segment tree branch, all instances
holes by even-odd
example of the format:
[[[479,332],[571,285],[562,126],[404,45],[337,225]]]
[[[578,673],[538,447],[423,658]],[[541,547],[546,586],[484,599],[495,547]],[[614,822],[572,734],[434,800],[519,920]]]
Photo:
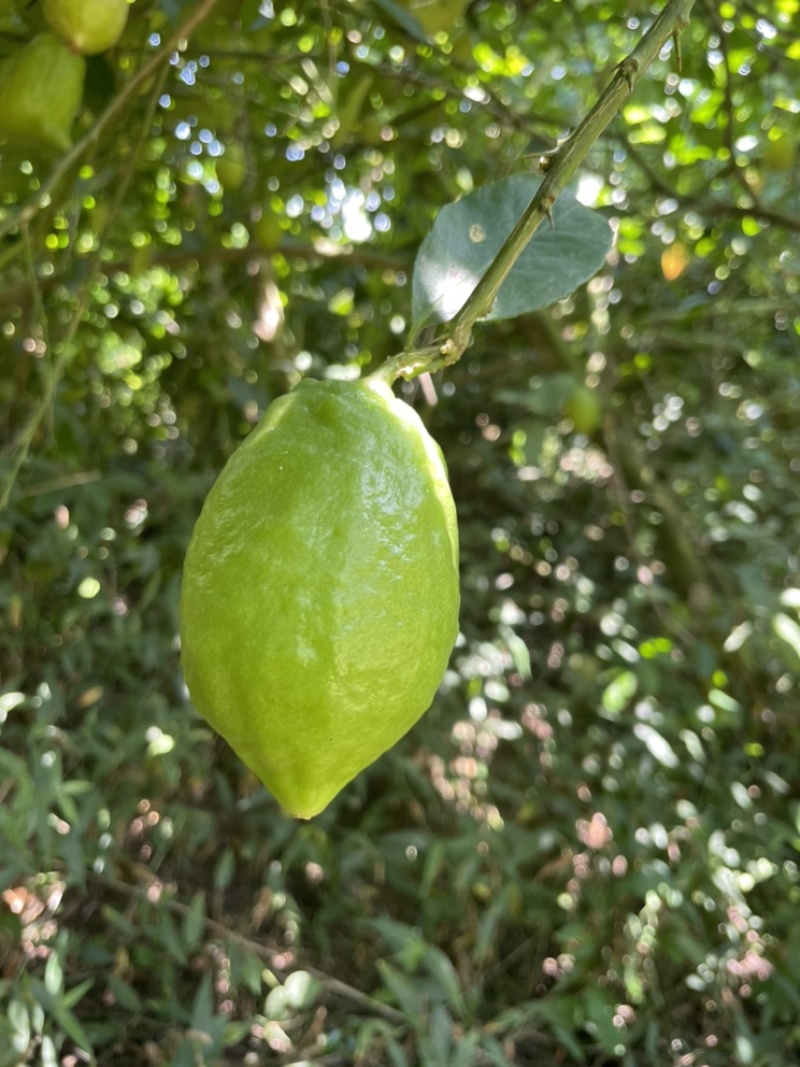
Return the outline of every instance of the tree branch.
[[[553,206],[590,150],[666,43],[687,25],[694,0],[670,0],[627,58],[618,65],[616,73],[582,122],[552,157],[548,157],[545,177],[529,205],[465,304],[447,326],[445,334],[431,349],[409,351],[391,358],[378,373],[387,380],[403,377],[410,378],[426,371],[436,370],[456,362],[470,343],[472,329],[476,321],[488,313],[502,284],[522,252],[545,218],[549,218]]]

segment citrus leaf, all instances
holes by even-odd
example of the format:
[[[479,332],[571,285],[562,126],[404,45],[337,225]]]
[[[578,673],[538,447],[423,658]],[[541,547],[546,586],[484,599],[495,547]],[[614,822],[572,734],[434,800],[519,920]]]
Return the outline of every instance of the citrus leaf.
[[[788,616],[782,613],[777,613],[773,619],[773,632],[792,649],[798,658],[800,658],[800,626],[792,619]]]
[[[412,286],[412,317],[415,330],[435,322],[449,321],[464,304],[536,192],[541,180],[534,175],[515,175],[487,185],[440,210],[417,255]],[[552,209],[553,226],[542,225],[517,260],[501,288],[487,319],[496,320],[512,318],[547,306],[568,295],[597,272],[611,247],[612,235],[606,219],[582,205],[570,191],[565,191]]]

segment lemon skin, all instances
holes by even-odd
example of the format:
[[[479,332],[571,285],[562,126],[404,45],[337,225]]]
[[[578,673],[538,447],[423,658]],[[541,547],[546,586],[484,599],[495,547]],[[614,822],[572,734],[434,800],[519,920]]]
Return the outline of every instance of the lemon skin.
[[[182,659],[186,681],[195,706],[292,815],[308,819],[322,810],[347,783],[404,735],[430,705],[444,673],[459,628],[458,545],[455,510],[441,453],[414,411],[377,379],[355,382],[306,382],[271,405],[262,421],[228,462],[204,504],[187,554],[181,598]]]
[[[75,51],[85,55],[93,55],[106,51],[117,43],[126,26],[130,7],[127,0],[43,0],[43,14],[51,29]]]

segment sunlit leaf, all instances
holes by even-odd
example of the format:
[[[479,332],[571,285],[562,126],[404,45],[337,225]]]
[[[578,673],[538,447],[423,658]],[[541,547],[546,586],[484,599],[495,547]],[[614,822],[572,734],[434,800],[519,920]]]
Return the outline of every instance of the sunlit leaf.
[[[676,768],[680,762],[679,758],[670,744],[654,727],[644,723],[637,723],[634,727],[634,733],[645,745],[653,757],[664,766],[670,768]]]
[[[289,1005],[296,1010],[302,1010],[311,1006],[323,990],[323,984],[306,970],[298,970],[291,973],[287,978],[284,985]]]
[[[415,329],[439,321],[448,321],[460,310],[531,200],[541,181],[535,176],[519,174],[485,186],[441,209],[417,256],[413,277],[412,314]],[[596,273],[610,249],[613,236],[603,216],[583,206],[569,190],[564,192],[553,208],[553,227],[545,222],[536,233],[505,280],[486,319],[509,319],[547,306],[568,295]]]
[[[616,718],[626,708],[637,691],[638,685],[638,679],[635,673],[629,670],[623,670],[606,686],[601,698],[602,706],[609,717]]]
[[[798,659],[800,659],[800,625],[784,613],[777,613],[773,619],[773,630],[776,635],[792,649]]]

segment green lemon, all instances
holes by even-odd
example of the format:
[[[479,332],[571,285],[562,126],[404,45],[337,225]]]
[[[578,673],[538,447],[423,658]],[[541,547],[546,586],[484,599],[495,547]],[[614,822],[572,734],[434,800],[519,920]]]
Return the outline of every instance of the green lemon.
[[[235,141],[228,144],[223,155],[216,160],[216,171],[217,177],[225,190],[236,191],[243,185],[247,174],[247,168],[244,150],[241,144]]]
[[[67,151],[72,144],[71,129],[82,100],[85,71],[85,61],[82,56],[74,55],[65,45],[50,34],[44,32],[33,39],[0,66],[0,136],[13,145],[49,153]]]
[[[264,251],[275,251],[279,246],[284,234],[280,219],[280,215],[269,206],[265,206],[262,210],[260,217],[253,225],[253,232],[256,241]]]
[[[404,735],[429,706],[444,673],[458,630],[457,519],[442,455],[415,412],[375,376],[358,382],[305,382],[270,406],[263,420],[228,461],[205,502],[186,556],[181,602],[181,633],[184,674],[195,706],[292,815],[308,819],[322,810],[347,783]]]
[[[117,43],[125,28],[130,8],[128,0],[43,0],[43,14],[51,29],[75,51],[85,55],[93,55],[106,51]]]
[[[777,135],[774,139],[768,140],[763,152],[763,162],[768,169],[775,172],[786,172],[793,168],[797,150],[797,144],[793,137],[785,133]]]
[[[597,391],[582,384],[577,384],[565,404],[565,414],[572,420],[576,432],[588,435],[594,433],[602,423],[603,415],[602,405]]]

